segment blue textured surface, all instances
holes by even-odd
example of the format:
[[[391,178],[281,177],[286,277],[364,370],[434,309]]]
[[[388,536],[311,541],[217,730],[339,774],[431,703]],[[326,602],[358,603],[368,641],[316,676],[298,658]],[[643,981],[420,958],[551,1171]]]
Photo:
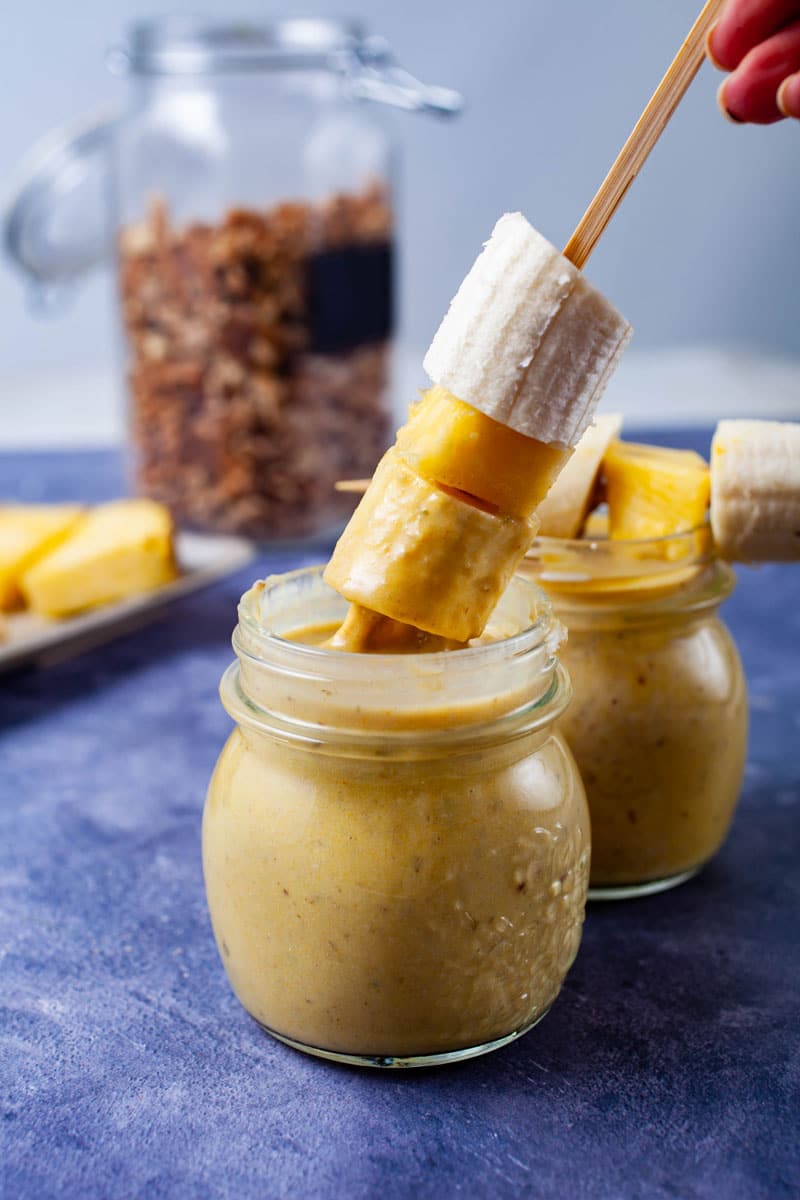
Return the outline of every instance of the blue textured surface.
[[[0,1193],[5,1200],[234,1197],[335,1198],[561,1197],[774,1200],[800,1195],[798,1140],[798,904],[800,900],[800,610],[796,567],[744,571],[726,615],[743,653],[753,698],[752,740],[744,795],[731,837],[715,863],[695,881],[657,898],[590,908],[580,956],[551,1015],[525,1039],[490,1057],[439,1071],[392,1075],[337,1068],[290,1051],[260,1031],[233,999],[214,947],[204,901],[199,848],[200,818],[206,782],[230,724],[216,697],[238,598],[253,570],[173,606],[158,624],[66,664],[0,679],[0,1064],[2,1075]],[[121,488],[120,462],[111,454],[0,457],[0,493],[34,498],[105,497]],[[296,566],[301,556],[284,553],[264,559],[262,570]],[[708,437],[670,439],[707,449]]]

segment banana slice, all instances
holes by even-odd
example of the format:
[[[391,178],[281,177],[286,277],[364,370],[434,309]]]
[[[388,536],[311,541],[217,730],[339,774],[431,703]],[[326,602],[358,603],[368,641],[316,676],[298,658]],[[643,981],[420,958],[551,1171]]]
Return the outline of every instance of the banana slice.
[[[632,332],[624,318],[519,212],[501,217],[484,248],[458,290],[423,362],[429,377],[464,402],[526,436],[547,443],[573,447],[590,424],[599,399]]]
[[[541,535],[559,538],[572,538],[578,535],[584,522],[600,466],[608,446],[620,433],[623,421],[622,414],[599,414],[579,441],[571,457],[537,510]]]
[[[718,552],[727,560],[742,562],[785,561],[800,560],[800,424],[753,420],[722,420],[717,426],[711,449],[711,526]]]

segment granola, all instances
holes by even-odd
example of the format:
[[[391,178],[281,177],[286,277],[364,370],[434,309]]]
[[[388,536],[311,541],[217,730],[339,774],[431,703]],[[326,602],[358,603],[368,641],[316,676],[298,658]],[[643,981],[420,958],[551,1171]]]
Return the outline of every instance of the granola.
[[[173,225],[163,201],[154,199],[143,222],[123,228],[119,238],[120,286],[128,348],[136,484],[140,491],[168,505],[181,525],[268,539],[301,537],[332,531],[346,520],[353,503],[333,490],[336,479],[370,474],[390,435],[388,394],[391,321],[391,212],[382,186],[372,185],[359,194],[336,194],[320,204],[285,202],[268,211],[232,208],[218,224]]]

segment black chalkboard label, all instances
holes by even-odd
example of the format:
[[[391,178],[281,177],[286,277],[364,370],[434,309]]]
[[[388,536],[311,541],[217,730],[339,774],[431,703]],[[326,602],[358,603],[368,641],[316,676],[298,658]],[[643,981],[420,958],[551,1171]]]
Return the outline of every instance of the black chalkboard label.
[[[308,262],[308,312],[312,351],[320,353],[343,351],[365,343],[385,340],[391,334],[393,325],[393,254],[391,244],[387,242],[345,247],[341,249],[326,250],[311,257]]]

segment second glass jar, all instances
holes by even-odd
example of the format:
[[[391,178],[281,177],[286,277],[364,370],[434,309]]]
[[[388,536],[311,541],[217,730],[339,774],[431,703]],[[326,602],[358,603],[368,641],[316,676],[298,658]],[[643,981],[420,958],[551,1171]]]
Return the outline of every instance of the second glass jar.
[[[587,793],[592,825],[591,898],[612,899],[661,891],[691,877],[717,852],[728,831],[742,784],[747,746],[748,710],[745,680],[736,647],[717,610],[735,586],[732,569],[713,558],[707,528],[668,538],[640,541],[537,539],[525,563],[525,571],[547,590],[555,610],[570,632],[562,654],[573,682],[574,700],[560,725],[578,763]]]

